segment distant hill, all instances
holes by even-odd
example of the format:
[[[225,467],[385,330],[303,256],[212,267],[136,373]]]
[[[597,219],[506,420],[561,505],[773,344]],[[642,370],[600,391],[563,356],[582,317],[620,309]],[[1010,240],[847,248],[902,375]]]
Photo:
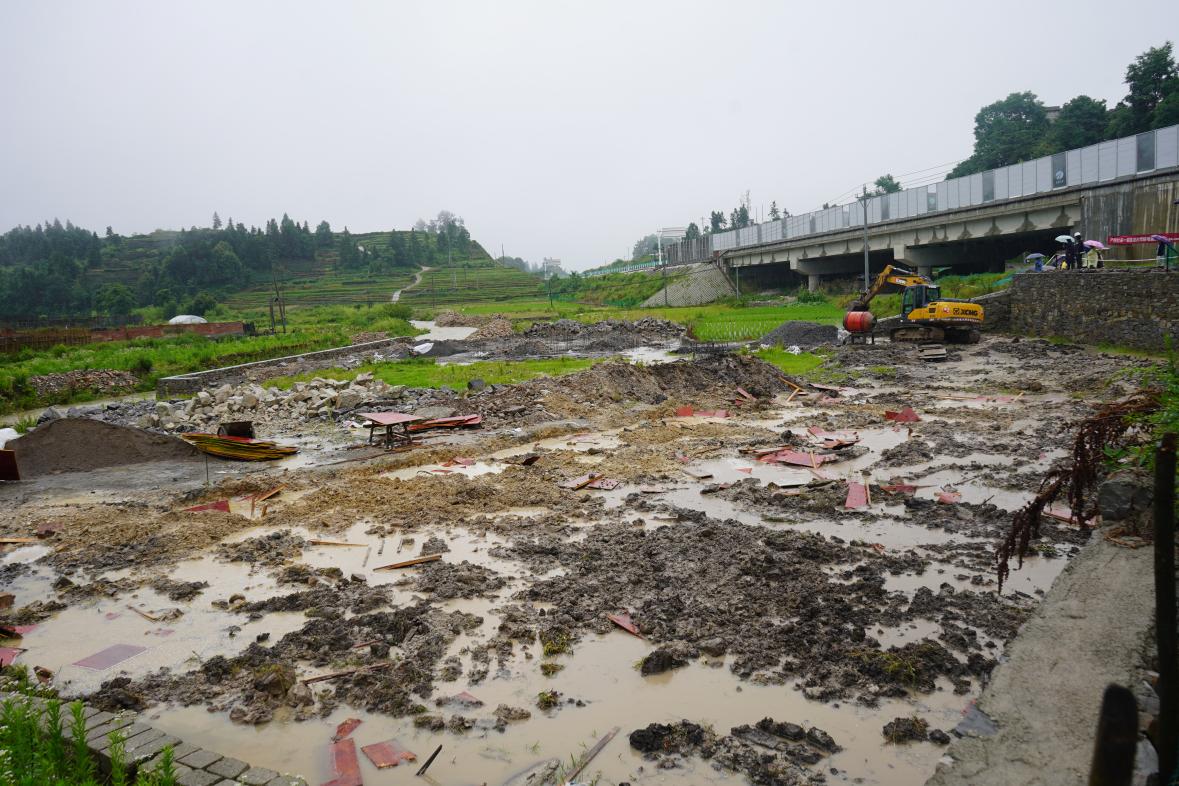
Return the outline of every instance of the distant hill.
[[[306,221],[300,224],[285,216],[260,228],[228,223],[215,229],[165,230],[123,237],[107,230],[105,237],[67,222],[17,228],[0,236],[0,322],[128,314],[137,307],[158,306],[166,313],[201,312],[219,301],[238,309],[266,308],[277,284],[288,304],[355,303],[388,301],[394,292],[410,284],[421,267],[462,270],[464,282],[477,283],[479,292],[492,300],[505,293],[526,292],[531,296],[539,285],[539,277],[498,266],[463,226],[462,219],[445,212],[420,229],[361,233],[335,232],[323,221],[313,231]],[[443,288],[440,274],[432,271],[428,278],[436,294]]]

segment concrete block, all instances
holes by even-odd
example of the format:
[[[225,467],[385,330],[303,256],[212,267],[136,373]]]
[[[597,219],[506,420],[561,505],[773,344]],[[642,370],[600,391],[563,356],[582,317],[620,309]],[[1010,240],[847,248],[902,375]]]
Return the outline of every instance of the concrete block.
[[[173,759],[178,762],[183,758],[200,749],[198,746],[185,742],[181,742],[174,747],[173,752]]]
[[[279,775],[277,772],[266,768],[256,767],[252,767],[236,777],[237,781],[245,786],[266,786]]]
[[[146,733],[135,738],[136,744],[132,748],[129,741],[126,753],[126,760],[128,764],[138,764],[157,756],[165,747],[173,746],[180,741],[176,738],[168,735],[162,734],[151,739],[144,739],[147,735]]]
[[[270,781],[266,786],[307,786],[307,782],[303,778],[287,774],[283,774]]]
[[[206,767],[207,771],[217,774],[224,778],[229,779],[235,778],[247,769],[250,766],[245,762],[232,758],[223,758]]]
[[[199,749],[191,753],[180,759],[180,762],[195,769],[203,769],[223,758],[220,754],[202,749]]]
[[[117,731],[118,735],[124,740],[124,751],[128,750],[132,744],[140,744],[163,735],[163,732],[158,731],[147,725],[135,722],[128,725]],[[87,741],[92,749],[102,752],[108,751],[112,742],[109,734],[99,739],[92,739]],[[148,735],[145,739],[139,740],[144,734]]]
[[[115,717],[106,722],[93,727],[88,727],[86,738],[87,742],[93,745],[95,741],[104,739],[112,732],[120,730],[132,725],[134,722],[134,716],[127,716],[125,717]]]
[[[203,770],[193,769],[177,779],[176,786],[212,786],[219,783],[223,780],[220,776]]]

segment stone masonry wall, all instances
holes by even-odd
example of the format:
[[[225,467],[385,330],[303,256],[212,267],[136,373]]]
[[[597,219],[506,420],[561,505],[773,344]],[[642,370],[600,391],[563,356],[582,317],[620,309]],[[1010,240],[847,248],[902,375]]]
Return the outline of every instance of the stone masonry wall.
[[[1105,343],[1146,350],[1163,350],[1169,340],[1172,347],[1179,347],[1179,272],[1102,270],[1020,274],[1015,276],[1011,290],[1011,331],[1045,337],[1058,336],[1080,343],[1098,344]]]

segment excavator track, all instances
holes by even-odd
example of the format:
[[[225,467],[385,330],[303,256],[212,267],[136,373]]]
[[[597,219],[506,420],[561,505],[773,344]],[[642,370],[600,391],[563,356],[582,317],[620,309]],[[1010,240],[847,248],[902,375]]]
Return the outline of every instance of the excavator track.
[[[940,343],[946,340],[946,333],[943,328],[911,324],[891,329],[890,338],[892,342],[925,342]]]

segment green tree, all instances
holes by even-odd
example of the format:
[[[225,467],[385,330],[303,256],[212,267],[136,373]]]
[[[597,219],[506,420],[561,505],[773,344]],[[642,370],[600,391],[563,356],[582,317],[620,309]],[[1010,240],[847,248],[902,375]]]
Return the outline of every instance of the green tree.
[[[1151,48],[1139,56],[1126,68],[1125,82],[1129,89],[1125,101],[1132,113],[1135,133],[1159,126],[1153,122],[1155,109],[1167,98],[1179,88],[1179,70],[1173,57],[1173,44],[1168,40],[1163,46]]]
[[[95,297],[96,308],[101,313],[114,317],[125,317],[130,315],[135,306],[135,295],[126,285],[116,283],[105,285],[99,289]]]
[[[975,118],[975,142],[973,154],[949,173],[948,177],[958,177],[1031,159],[1048,130],[1049,124],[1045,107],[1033,92],[1014,93],[979,110]]]
[[[1059,116],[1052,123],[1048,133],[1037,151],[1041,155],[1049,155],[1057,152],[1084,147],[1102,141],[1109,123],[1109,113],[1104,100],[1097,100],[1085,95],[1080,95],[1065,103],[1061,108]]]
[[[333,234],[329,223],[325,219],[317,225],[314,236],[317,249],[322,250],[330,248],[333,241]]]
[[[875,179],[874,184],[876,187],[875,194],[885,194],[898,192],[902,190],[901,184],[890,174],[885,174]]]
[[[362,264],[363,260],[354,238],[346,227],[340,236],[337,249],[338,253],[338,265],[344,268],[353,268],[358,267]]]
[[[1179,89],[1175,89],[1171,94],[1161,101],[1154,111],[1152,124],[1153,128],[1159,128],[1179,124]]]
[[[212,219],[212,229],[216,230],[220,230],[222,227],[222,223],[221,219],[216,211],[214,211]]]
[[[685,240],[694,240],[700,238],[700,230],[698,226],[695,222],[691,222],[686,229],[684,237]]]
[[[204,316],[208,312],[215,308],[217,304],[215,297],[211,294],[207,292],[200,292],[188,301],[184,308],[184,313],[200,316]]]
[[[725,229],[727,220],[723,211],[711,211],[710,216],[710,222],[709,231],[713,234],[723,232]]]
[[[770,220],[776,221],[781,219],[781,214],[776,204],[776,201],[772,201],[770,207],[769,214]]]

